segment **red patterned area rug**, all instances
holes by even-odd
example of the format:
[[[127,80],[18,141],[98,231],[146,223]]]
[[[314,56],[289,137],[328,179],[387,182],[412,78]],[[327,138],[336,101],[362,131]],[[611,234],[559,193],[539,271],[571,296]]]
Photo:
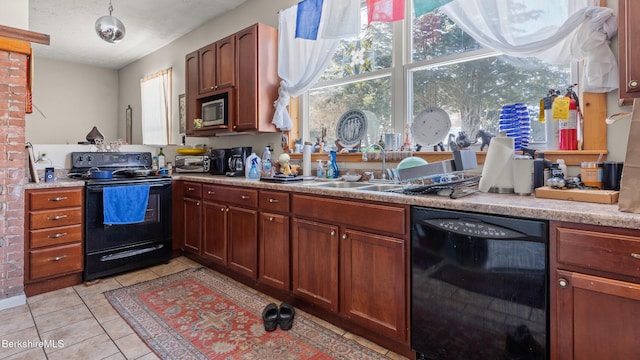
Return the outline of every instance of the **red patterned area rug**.
[[[300,312],[296,313],[293,327],[290,331],[276,330],[270,333],[264,330],[261,314],[269,300],[238,285],[235,281],[206,268],[186,270],[178,273],[130,286],[105,292],[105,296],[116,310],[158,356],[164,359],[270,359],[287,360],[310,359],[318,360],[331,359],[389,359],[384,356],[364,347],[352,340],[346,339],[318,324]]]

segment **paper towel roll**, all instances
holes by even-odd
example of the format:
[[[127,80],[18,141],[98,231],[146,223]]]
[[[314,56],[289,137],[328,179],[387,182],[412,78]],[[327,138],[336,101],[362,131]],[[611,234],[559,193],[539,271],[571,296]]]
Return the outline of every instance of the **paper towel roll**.
[[[482,176],[479,182],[479,190],[483,192],[488,192],[513,193],[512,157],[514,153],[514,138],[503,136],[497,136],[492,139],[485,160],[482,171]]]
[[[308,145],[304,145],[303,152],[303,176],[311,176],[311,161],[312,145],[306,144]]]

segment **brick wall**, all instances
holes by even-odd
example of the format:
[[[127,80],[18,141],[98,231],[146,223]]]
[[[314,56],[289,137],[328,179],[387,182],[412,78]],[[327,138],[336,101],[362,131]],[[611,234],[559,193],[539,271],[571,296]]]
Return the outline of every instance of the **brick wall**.
[[[0,50],[0,300],[18,295],[23,294],[24,270],[24,192],[26,155],[25,148],[25,110],[26,88],[26,67],[27,55]]]

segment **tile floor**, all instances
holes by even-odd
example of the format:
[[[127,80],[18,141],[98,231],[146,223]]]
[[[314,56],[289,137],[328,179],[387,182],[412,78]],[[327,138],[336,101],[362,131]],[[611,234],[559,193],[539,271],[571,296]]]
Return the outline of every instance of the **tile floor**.
[[[23,359],[27,360],[54,359],[72,360],[77,359],[139,359],[159,359],[135,333],[131,327],[121,318],[108,302],[102,293],[108,290],[130,285],[184,270],[191,267],[200,267],[200,265],[184,257],[178,257],[169,263],[105,279],[91,286],[78,285],[27,298],[27,304],[0,311],[0,359]],[[317,319],[319,323],[340,334],[393,359],[407,359],[399,355],[321,320]]]

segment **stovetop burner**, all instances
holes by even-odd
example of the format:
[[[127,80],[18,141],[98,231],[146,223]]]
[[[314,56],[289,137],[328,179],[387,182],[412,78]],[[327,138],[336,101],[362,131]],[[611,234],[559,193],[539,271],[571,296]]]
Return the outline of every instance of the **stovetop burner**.
[[[155,171],[151,169],[152,163],[152,156],[150,152],[72,152],[71,157],[72,167],[68,175],[71,178],[84,180],[89,184],[146,182],[167,179],[171,178],[167,175],[158,175]],[[91,177],[91,170],[111,171],[113,174],[113,178],[103,179],[95,179]]]

